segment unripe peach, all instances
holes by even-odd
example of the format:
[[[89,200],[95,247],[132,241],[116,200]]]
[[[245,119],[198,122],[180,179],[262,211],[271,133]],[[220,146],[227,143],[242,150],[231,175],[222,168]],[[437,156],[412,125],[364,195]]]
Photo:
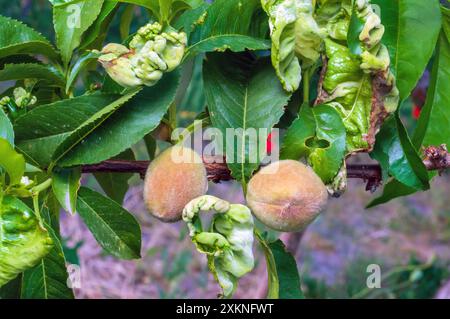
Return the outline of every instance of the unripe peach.
[[[201,158],[196,152],[191,149],[180,146],[173,146],[162,152],[149,166],[145,177],[144,194],[144,200],[148,209],[152,215],[161,220],[167,222],[174,222],[181,219],[184,206],[195,198],[206,194],[208,185],[206,170]]]
[[[303,229],[315,219],[326,204],[328,196],[327,188],[311,168],[299,162],[291,160],[285,160],[273,163],[263,168],[256,174],[251,179],[248,185],[247,196],[247,203],[256,217],[263,223],[272,229],[285,232],[299,231]]]

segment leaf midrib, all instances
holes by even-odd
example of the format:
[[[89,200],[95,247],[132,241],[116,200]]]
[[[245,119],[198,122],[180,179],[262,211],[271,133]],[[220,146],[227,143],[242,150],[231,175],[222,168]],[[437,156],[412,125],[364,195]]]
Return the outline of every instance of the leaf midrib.
[[[64,144],[67,139],[79,130],[88,125],[93,123],[93,125],[86,133],[81,135],[79,138],[72,142],[70,146],[63,152],[59,156],[52,160],[51,166],[57,162],[63,157],[67,154],[85,138],[89,135],[115,113],[115,111],[137,94],[140,90],[140,88],[126,95],[121,97],[117,100],[110,104],[109,104],[89,118],[73,131],[67,132],[69,134],[65,140],[57,147],[56,152],[60,146]],[[114,104],[115,105],[111,110],[102,114],[102,111],[106,108]],[[99,120],[99,122],[95,124],[96,120]]]
[[[264,42],[264,43],[268,41],[265,39],[257,38],[246,35],[238,34],[230,33],[232,34],[226,34],[214,35],[203,39],[187,48],[186,51],[186,55],[188,55],[192,50],[194,48],[205,42],[213,40],[224,37],[238,37],[252,39],[258,41]]]
[[[245,154],[245,135],[247,123],[247,118],[248,98],[248,89],[249,83],[247,83],[247,85],[245,89],[244,99],[243,120],[243,128],[241,146],[241,161],[242,161],[241,165],[241,169],[242,181],[244,185],[246,184],[245,173],[245,165],[246,161]]]

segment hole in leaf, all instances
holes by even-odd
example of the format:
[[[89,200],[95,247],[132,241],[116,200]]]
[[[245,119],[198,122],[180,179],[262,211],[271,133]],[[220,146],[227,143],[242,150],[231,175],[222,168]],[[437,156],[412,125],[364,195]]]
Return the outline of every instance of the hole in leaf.
[[[323,139],[319,139],[315,136],[307,139],[305,143],[307,147],[312,148],[326,148],[330,147],[330,143],[328,141]]]

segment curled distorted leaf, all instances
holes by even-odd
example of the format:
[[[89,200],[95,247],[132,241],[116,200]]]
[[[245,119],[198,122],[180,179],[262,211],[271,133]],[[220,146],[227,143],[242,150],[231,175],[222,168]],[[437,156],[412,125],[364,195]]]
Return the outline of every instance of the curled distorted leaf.
[[[20,273],[36,265],[44,256],[48,254],[54,244],[47,231],[31,209],[26,206],[23,202],[13,197],[5,196],[0,206],[0,287],[16,277]]]
[[[25,171],[25,160],[23,156],[15,151],[14,147],[4,138],[0,138],[0,168],[5,170],[9,177],[9,183],[12,185],[20,183],[20,181]]]
[[[333,107],[326,105],[322,105],[312,108],[307,105],[303,105],[300,110],[299,117],[292,123],[285,136],[281,150],[281,158],[297,160],[304,157],[316,172],[326,184],[331,183],[342,165],[346,149],[346,131],[340,115]]]
[[[187,224],[190,236],[197,248],[199,252],[207,254],[208,260],[208,266],[221,287],[222,288],[224,297],[231,297],[237,286],[238,279],[253,269],[254,265],[254,258],[252,250],[253,240],[253,218],[251,212],[248,207],[238,204],[232,204],[213,196],[206,195],[196,198],[187,204],[183,211],[183,219]],[[212,210],[218,212],[213,218],[209,231],[203,231],[199,214],[202,211],[209,211]]]
[[[330,38],[341,41],[345,41],[347,38],[347,33],[349,28],[351,15],[352,15],[352,0],[318,0],[315,12],[315,18],[319,25],[327,30],[327,34]]]
[[[325,30],[320,28],[313,16],[313,5],[311,0],[261,0],[263,8],[269,16],[269,23],[271,32],[272,46],[272,63],[285,90],[292,92],[298,88],[301,80],[301,65],[305,67],[312,65],[319,59],[322,41],[322,39],[325,35]]]
[[[326,52],[328,60],[326,71],[323,78],[322,90],[319,94],[319,99],[320,103],[326,103],[334,108],[338,111],[342,118],[347,131],[347,151],[351,152],[368,149],[369,147],[366,137],[368,133],[372,100],[372,88],[370,75],[366,74],[361,70],[357,56],[351,54],[348,48],[329,39],[326,39]]]
[[[183,32],[178,32],[174,29],[168,27],[164,29],[158,22],[141,27],[133,38],[130,43],[130,49],[123,45],[119,44],[111,43],[105,46],[102,51],[103,55],[99,57],[99,61],[113,80],[125,87],[134,87],[142,85],[151,86],[155,85],[162,77],[164,73],[173,71],[182,61],[187,43],[187,35]]]
[[[364,59],[351,53],[349,48],[330,39],[326,39],[326,67],[323,68],[322,83],[316,103],[326,103],[334,107],[341,115],[347,130],[347,152],[351,152],[371,150],[375,141],[375,136],[384,120],[389,114],[396,110],[398,103],[398,91],[395,85],[395,79],[389,70],[372,73],[366,73],[361,64]]]

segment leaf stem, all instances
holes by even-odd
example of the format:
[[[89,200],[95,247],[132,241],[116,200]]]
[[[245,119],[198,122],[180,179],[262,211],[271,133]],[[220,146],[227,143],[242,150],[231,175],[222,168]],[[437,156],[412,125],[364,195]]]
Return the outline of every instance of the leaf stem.
[[[36,195],[50,187],[52,184],[52,178],[50,178],[48,179],[42,183],[36,186],[31,189],[31,193],[34,195],[32,196]]]
[[[170,127],[172,131],[177,128],[177,107],[175,102],[174,102],[170,105],[169,110],[169,121]]]

